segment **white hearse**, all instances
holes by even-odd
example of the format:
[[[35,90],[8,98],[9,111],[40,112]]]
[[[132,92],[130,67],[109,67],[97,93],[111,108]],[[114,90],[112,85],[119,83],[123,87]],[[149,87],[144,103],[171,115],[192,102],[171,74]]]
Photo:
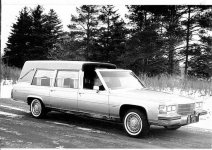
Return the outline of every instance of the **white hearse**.
[[[199,116],[208,113],[201,108],[203,103],[186,97],[173,95],[168,93],[155,91],[147,89],[134,73],[130,70],[117,69],[114,64],[93,62],[75,61],[28,61],[24,64],[18,83],[14,87],[11,94],[12,95],[12,99],[26,102],[30,107],[31,114],[36,118],[42,118],[48,111],[55,110],[77,114],[119,122],[123,123],[124,128],[128,134],[133,137],[143,136],[147,134],[150,128],[150,125],[156,125],[163,126],[167,129],[177,129],[185,125],[199,121]]]

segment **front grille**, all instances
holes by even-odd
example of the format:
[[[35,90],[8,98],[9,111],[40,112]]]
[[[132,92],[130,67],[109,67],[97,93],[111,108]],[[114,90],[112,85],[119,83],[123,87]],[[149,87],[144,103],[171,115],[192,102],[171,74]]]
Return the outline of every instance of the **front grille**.
[[[183,115],[185,115],[194,114],[195,104],[193,103],[189,104],[179,104],[178,107],[178,114]]]

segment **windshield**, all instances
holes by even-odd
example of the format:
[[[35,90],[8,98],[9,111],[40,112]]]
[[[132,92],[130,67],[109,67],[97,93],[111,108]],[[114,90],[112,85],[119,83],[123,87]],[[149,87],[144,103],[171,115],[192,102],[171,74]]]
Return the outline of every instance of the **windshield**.
[[[113,90],[118,89],[142,89],[143,87],[142,85],[132,72],[126,71],[100,71],[100,73],[102,76],[109,89]]]

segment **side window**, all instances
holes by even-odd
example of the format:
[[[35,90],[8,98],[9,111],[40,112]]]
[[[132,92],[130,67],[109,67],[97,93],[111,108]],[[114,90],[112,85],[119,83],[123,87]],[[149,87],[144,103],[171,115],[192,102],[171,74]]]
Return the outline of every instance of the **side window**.
[[[32,84],[32,85],[43,86],[52,86],[53,82],[54,75],[54,71],[52,70],[37,70],[37,71],[33,79]]]
[[[74,71],[58,71],[58,74],[57,74],[55,86],[57,87],[70,88],[78,88],[78,80],[79,82],[78,76],[78,72]]]
[[[98,86],[101,91],[105,90],[105,89],[96,73],[97,72],[92,71],[94,72],[91,71],[89,72],[85,72],[84,79],[84,84],[83,88],[85,89],[89,89],[93,90],[94,86]]]

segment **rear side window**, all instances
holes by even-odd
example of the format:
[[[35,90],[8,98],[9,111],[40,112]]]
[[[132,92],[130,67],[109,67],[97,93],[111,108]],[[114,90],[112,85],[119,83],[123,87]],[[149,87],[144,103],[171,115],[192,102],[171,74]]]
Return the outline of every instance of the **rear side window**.
[[[52,86],[53,84],[54,74],[54,70],[37,70],[37,71],[33,79],[32,84],[32,85],[43,86]]]
[[[78,76],[78,72],[74,71],[58,71],[58,74],[57,74],[55,86],[57,87],[68,88],[78,88],[78,80],[79,82]]]

